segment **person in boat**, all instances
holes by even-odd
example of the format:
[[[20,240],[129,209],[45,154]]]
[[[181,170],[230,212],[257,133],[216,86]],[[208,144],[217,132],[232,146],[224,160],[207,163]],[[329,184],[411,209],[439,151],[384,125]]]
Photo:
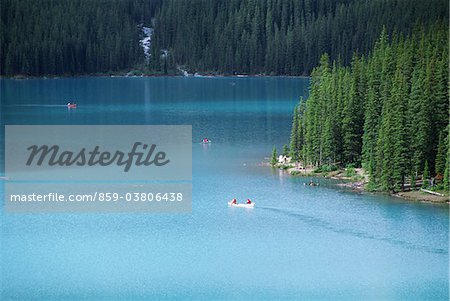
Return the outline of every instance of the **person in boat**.
[[[230,202],[233,204],[237,204],[237,200],[235,198]]]
[[[252,204],[251,200],[249,199],[248,198],[246,204]]]

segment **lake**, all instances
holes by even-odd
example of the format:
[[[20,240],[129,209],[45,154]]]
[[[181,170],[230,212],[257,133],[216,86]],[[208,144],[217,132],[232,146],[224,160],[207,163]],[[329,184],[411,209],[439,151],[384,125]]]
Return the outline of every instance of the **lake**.
[[[303,186],[309,178],[295,178],[260,164],[270,153],[274,145],[279,149],[288,142],[293,109],[301,96],[307,95],[309,78],[216,78],[152,77],[133,78],[82,77],[78,78],[14,80],[1,79],[1,124],[158,124],[191,125],[195,143],[208,136],[214,143],[208,145],[193,143],[193,191],[192,214],[9,214],[1,212],[1,275],[2,299],[35,299],[40,300],[83,299],[93,300],[156,299],[184,300],[189,299],[250,299],[359,300],[363,299],[390,300],[448,300],[449,282],[449,206],[407,202],[384,195],[357,194],[335,186],[333,181],[320,178],[321,187]],[[258,205],[252,210],[227,207],[227,202],[234,197],[241,201],[249,197]],[[64,106],[69,100],[78,103],[77,110],[69,110]]]

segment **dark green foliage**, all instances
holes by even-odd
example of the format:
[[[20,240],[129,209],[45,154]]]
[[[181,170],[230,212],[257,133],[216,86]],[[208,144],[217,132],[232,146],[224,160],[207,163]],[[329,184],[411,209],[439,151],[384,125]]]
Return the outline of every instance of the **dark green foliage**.
[[[423,181],[422,186],[423,188],[427,188],[429,186],[430,180],[429,182],[430,177],[430,173],[428,163],[428,161],[425,161],[424,169],[422,179]]]
[[[325,173],[334,171],[338,170],[338,167],[335,165],[323,165],[317,168],[312,172],[316,173]]]
[[[301,160],[299,159],[303,158],[304,151],[302,148],[304,144],[304,128],[303,121],[302,117],[305,109],[305,104],[301,96],[299,105],[297,105],[294,111],[292,126],[291,132],[290,149],[290,155],[294,161]]]
[[[283,146],[283,156],[288,156],[290,152],[289,149],[289,148],[285,143]]]
[[[356,175],[355,166],[354,164],[348,164],[345,169],[344,176],[348,177],[352,177]]]
[[[278,159],[277,152],[275,147],[274,145],[272,152],[272,154],[270,163],[273,167],[274,166],[278,163]]]
[[[445,170],[446,164],[446,155],[448,152],[448,133],[445,132],[447,132],[448,126],[447,129],[440,132],[439,139],[438,148],[436,158],[435,171],[436,175],[443,175]]]
[[[0,75],[13,75],[18,74],[31,75],[80,74],[115,71],[131,68],[145,60],[142,48],[139,42],[142,33],[137,25],[144,24],[149,25],[151,18],[160,4],[160,0],[101,0],[97,1],[77,0],[40,1],[32,0],[2,0],[0,4]]]
[[[299,118],[300,120],[299,111],[299,106],[296,106],[294,110],[292,125],[291,129],[290,144],[290,154],[291,158],[295,161],[299,159],[299,148],[300,144],[299,139],[300,141],[299,128]]]
[[[345,166],[350,163],[357,167],[362,166],[369,172],[370,188],[391,191],[403,190],[408,177],[414,187],[419,175],[429,180],[433,175],[445,173],[448,150],[448,72],[447,27],[445,23],[438,22],[427,30],[415,30],[413,35],[407,38],[396,36],[390,38],[384,30],[372,52],[366,57],[354,55],[350,68],[334,62],[331,69],[328,55],[323,56],[318,67],[313,70],[309,97],[306,101],[303,113],[298,115],[293,125],[303,124],[302,141],[299,146],[299,131],[292,131],[291,145],[296,145],[296,150],[305,150],[302,158],[305,164],[316,166],[335,164]]]
[[[346,162],[354,162],[358,165],[361,165],[362,138],[364,119],[364,112],[366,84],[365,73],[363,62],[355,55],[352,62],[352,76],[351,80],[348,80],[347,88],[349,92],[346,98],[346,102],[343,107],[342,116],[343,160]]]
[[[27,74],[31,75],[96,73],[146,67],[156,73],[164,74],[181,66],[192,72],[288,74],[292,75],[309,74],[323,53],[329,53],[331,61],[340,59],[341,65],[349,65],[355,52],[361,54],[370,52],[384,25],[392,32],[407,34],[412,32],[411,24],[427,24],[447,18],[448,0],[383,0],[371,1],[349,0],[225,0],[100,0],[96,1],[80,0],[1,0],[0,9],[0,75]],[[145,62],[139,40],[142,34],[137,26],[141,24],[154,27],[150,60]],[[352,141],[352,132],[344,130],[344,156],[359,161],[357,152],[361,147],[361,139]],[[358,90],[359,79],[355,77],[351,93],[357,97],[362,90]],[[347,111],[346,126],[351,126],[355,121]],[[329,134],[334,131],[332,120],[327,120],[328,124],[326,130]],[[325,154],[337,151],[327,148],[329,144],[322,150]],[[168,51],[169,55],[162,59],[162,51]],[[442,126],[433,121],[433,127]],[[441,72],[437,77],[447,76]],[[446,63],[440,60],[436,65]],[[437,98],[445,96],[436,94]]]
[[[349,0],[213,0],[204,1],[198,0],[187,1],[168,0],[163,2],[157,18],[155,30],[155,48],[160,49],[168,49],[173,55],[173,63],[185,66],[192,72],[245,73],[288,74],[292,75],[307,74],[315,67],[323,53],[329,53],[331,61],[340,59],[343,65],[348,65],[351,61],[354,52],[368,53],[379,36],[384,24],[390,30],[407,34],[411,33],[411,24],[426,24],[447,17],[448,3],[444,0],[383,0],[371,1]],[[358,155],[354,152],[361,148],[361,140],[347,146],[349,156]]]
[[[443,183],[444,185],[444,189],[447,191],[449,191],[450,187],[449,186],[450,181],[449,176],[450,158],[450,151],[447,155],[447,161],[444,173]]]
[[[412,173],[411,171],[410,178],[410,183],[411,189],[415,189],[416,187],[416,173],[414,170]]]

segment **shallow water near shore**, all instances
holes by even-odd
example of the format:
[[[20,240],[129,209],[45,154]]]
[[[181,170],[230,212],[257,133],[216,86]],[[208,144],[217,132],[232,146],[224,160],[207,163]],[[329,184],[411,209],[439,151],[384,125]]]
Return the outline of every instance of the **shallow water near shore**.
[[[40,299],[44,300],[77,299],[180,299],[274,299],[359,300],[363,299],[392,300],[448,300],[448,285],[449,213],[448,206],[407,202],[384,195],[356,194],[336,186],[333,180],[320,179],[320,187],[303,186],[310,179],[290,177],[283,172],[259,165],[270,153],[274,144],[279,149],[289,138],[292,112],[300,96],[306,95],[309,82],[307,78],[192,78],[172,77],[116,78],[81,77],[56,79],[0,80],[1,121],[5,124],[191,124],[193,129],[193,193],[192,214],[8,214],[1,211],[1,277],[2,299]],[[227,207],[227,202],[234,197],[241,201],[249,197],[257,204],[253,210]],[[78,103],[77,110],[69,110],[64,106],[69,100]],[[214,142],[208,146],[199,143],[205,136]]]

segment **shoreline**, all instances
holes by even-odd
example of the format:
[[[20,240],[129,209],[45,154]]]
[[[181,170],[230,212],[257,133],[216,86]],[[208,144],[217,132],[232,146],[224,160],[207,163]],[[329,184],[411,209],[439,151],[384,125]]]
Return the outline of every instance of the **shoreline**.
[[[178,73],[161,74],[157,73],[151,74],[135,74],[131,75],[130,72],[123,73],[119,72],[117,73],[104,73],[82,74],[69,75],[65,74],[61,75],[42,75],[38,76],[30,75],[18,75],[8,76],[4,75],[0,76],[0,79],[22,80],[35,79],[54,79],[71,78],[94,77],[120,77],[131,78],[154,77],[175,77],[198,78],[272,78],[270,77],[279,78],[308,78],[311,76],[305,75],[281,75],[259,74],[225,74],[203,73],[197,73],[193,74],[185,75]]]
[[[450,204],[449,196],[447,195],[440,196],[427,193],[420,190],[415,190],[392,193],[377,191],[371,191],[367,189],[368,180],[368,176],[362,168],[355,168],[351,176],[345,174],[349,172],[344,168],[331,171],[327,171],[315,172],[315,169],[310,167],[305,168],[297,164],[290,164],[278,163],[274,166],[267,162],[265,162],[261,165],[279,169],[285,172],[290,176],[295,177],[305,177],[324,178],[342,181],[343,182],[335,184],[336,187],[350,188],[352,192],[359,193],[387,194],[393,197],[400,198],[407,201],[434,204]]]

